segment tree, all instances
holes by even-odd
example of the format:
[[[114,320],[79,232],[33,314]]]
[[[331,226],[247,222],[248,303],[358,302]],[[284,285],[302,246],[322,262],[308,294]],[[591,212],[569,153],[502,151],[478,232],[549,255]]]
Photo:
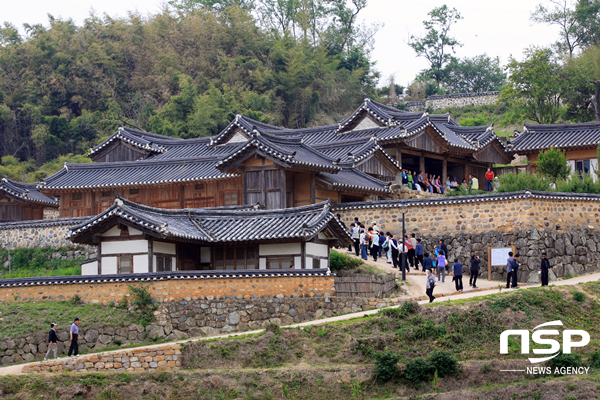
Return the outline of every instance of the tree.
[[[553,57],[552,51],[548,49],[530,48],[525,51],[525,59],[521,63],[511,57],[507,66],[509,73],[508,83],[499,95],[501,99],[508,102],[513,107],[519,109],[524,117],[541,124],[554,124],[565,110],[561,102],[562,97],[569,85],[568,79],[563,68]]]
[[[569,59],[566,64],[566,73],[572,79],[565,100],[568,105],[570,113],[574,119],[581,121],[588,121],[592,119],[600,122],[600,46],[594,45],[588,47],[579,55]]]
[[[451,93],[459,93],[482,92],[500,90],[506,82],[506,75],[502,68],[498,57],[492,58],[486,54],[482,54],[471,58],[465,58],[461,60],[453,60],[446,68],[444,83],[444,87]]]
[[[541,151],[538,155],[538,161],[533,163],[537,167],[539,172],[554,179],[567,179],[571,170],[567,165],[566,152],[551,147],[549,150]]]
[[[574,8],[570,7],[567,0],[548,0],[547,5],[543,4],[539,4],[531,15],[531,20],[538,23],[542,23],[559,26],[560,30],[560,40],[556,43],[560,51],[568,51],[569,56],[572,56],[576,48],[581,47],[586,44],[594,42],[599,39],[600,29],[600,1],[596,0],[576,0]]]
[[[430,65],[428,70],[422,72],[436,81],[439,86],[445,76],[444,71],[445,66],[451,62],[454,58],[449,52],[455,53],[455,47],[459,47],[463,45],[455,39],[449,36],[450,27],[463,18],[455,8],[450,9],[447,5],[435,8],[428,13],[430,19],[422,22],[427,32],[424,37],[419,38],[412,35],[408,43],[419,56],[426,58]]]

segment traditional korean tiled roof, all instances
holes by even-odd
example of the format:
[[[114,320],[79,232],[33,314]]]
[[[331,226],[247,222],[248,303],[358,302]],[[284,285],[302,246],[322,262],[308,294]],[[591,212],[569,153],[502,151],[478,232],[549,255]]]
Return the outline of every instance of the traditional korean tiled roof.
[[[222,131],[218,135],[211,138],[210,145],[215,146],[220,145],[226,142],[226,140],[235,129],[239,129],[243,131],[246,135],[250,136],[253,130],[257,129],[266,130],[284,130],[286,129],[277,126],[271,125],[257,121],[239,114],[237,114],[234,120]]]
[[[118,282],[146,282],[175,280],[236,279],[261,278],[296,277],[300,276],[305,277],[330,276],[331,272],[327,269],[286,269],[284,270],[230,270],[208,271],[179,271],[159,272],[105,275],[78,276],[40,277],[5,279],[0,279],[0,287],[46,286],[51,285],[88,284]],[[89,260],[92,262],[96,260]]]
[[[552,147],[564,149],[577,148],[595,148],[600,142],[600,122],[591,122],[587,123],[563,124],[546,125],[542,124],[525,124],[523,132],[519,134],[508,143],[507,151],[515,153],[537,151],[548,149]]]
[[[67,218],[47,219],[39,220],[17,221],[0,223],[0,230],[11,229],[17,229],[24,228],[22,229],[43,227],[64,226],[71,226],[78,225],[89,219],[89,217],[75,217],[71,218]]]
[[[338,189],[361,192],[372,192],[384,194],[392,193],[390,188],[391,183],[381,181],[355,168],[349,166],[344,168],[336,174],[324,173],[318,173],[317,177],[322,179],[332,186],[333,189]]]
[[[28,202],[57,207],[59,206],[59,202],[56,198],[47,196],[41,193],[37,188],[37,183],[23,183],[11,180],[4,176],[0,182],[0,191],[18,199]]]
[[[116,132],[103,142],[91,149],[89,155],[92,155],[100,151],[115,141],[119,140],[143,150],[155,153],[161,153],[166,151],[165,144],[171,143],[184,140],[182,139],[164,136],[131,128],[120,126]]]
[[[217,208],[209,209],[189,209],[169,210],[140,205],[117,197],[114,204],[102,213],[71,229],[70,239],[76,243],[79,236],[111,218],[120,218],[147,232],[151,232],[158,237],[203,243],[224,243],[247,242],[255,243],[296,239],[310,240],[328,226],[344,241],[350,238],[330,209],[330,202],[325,202],[302,207],[274,210],[261,210],[256,208],[251,211],[245,211]]]
[[[199,139],[189,139],[185,140],[180,143],[176,143],[165,146],[166,151],[152,156],[150,159],[158,161],[163,160],[189,158],[198,157],[202,158],[219,156],[221,157],[229,155],[242,146],[245,143],[235,143],[216,146],[210,146],[210,138],[201,138]]]
[[[391,126],[396,125],[396,119],[400,117],[400,114],[405,114],[406,112],[377,102],[369,98],[365,98],[364,102],[361,105],[350,117],[340,122],[338,127],[337,132],[341,132],[349,126],[356,123],[357,119],[361,118],[361,115],[365,113],[371,116],[376,121],[384,126],[390,127]]]
[[[376,137],[373,137],[365,142],[348,143],[339,141],[337,142],[313,145],[312,147],[321,153],[333,159],[341,159],[341,163],[342,163],[355,165],[368,158],[378,151],[382,154],[400,171],[401,169],[399,163],[379,145]]]
[[[62,170],[41,182],[38,187],[45,189],[71,189],[120,187],[144,185],[152,185],[222,179],[237,177],[238,175],[220,172],[216,167],[219,157],[211,157],[202,159],[192,158],[156,161],[150,160],[123,162],[115,162],[80,164],[66,164]]]
[[[217,167],[221,170],[226,170],[231,163],[245,156],[250,152],[257,150],[281,162],[291,166],[320,171],[335,172],[342,168],[334,164],[336,160],[329,158],[302,142],[301,137],[288,135],[284,137],[276,136],[270,133],[260,132],[255,128],[250,134],[252,138],[227,157],[224,158],[217,163]]]
[[[600,195],[590,194],[531,191],[527,190],[525,191],[496,193],[477,195],[463,196],[441,197],[417,199],[399,200],[387,200],[347,203],[337,204],[332,206],[332,210],[336,211],[341,210],[375,209],[386,208],[394,208],[432,206],[439,206],[447,204],[459,204],[476,203],[524,199],[566,200],[571,201],[575,200],[582,201],[600,202]]]

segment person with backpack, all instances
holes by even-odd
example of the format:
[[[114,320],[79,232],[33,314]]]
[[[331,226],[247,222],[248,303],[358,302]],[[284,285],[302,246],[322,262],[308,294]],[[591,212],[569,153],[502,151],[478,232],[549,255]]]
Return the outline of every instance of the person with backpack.
[[[543,252],[542,255],[541,265],[540,269],[541,273],[541,286],[548,286],[549,282],[549,269],[552,268],[550,265],[549,261],[545,252]]]
[[[445,275],[447,263],[445,256],[445,252],[442,249],[438,250],[438,255],[436,260],[437,270],[437,275],[438,283],[440,280],[440,273],[441,275],[441,282],[445,284]]]
[[[361,254],[361,259],[367,260],[368,258],[367,253],[368,255],[369,241],[369,237],[364,229],[361,226],[360,233]]]
[[[418,270],[416,263],[416,248],[417,242],[415,233],[412,233],[410,239],[409,239],[412,249],[409,249],[407,253],[408,260],[411,268],[416,268],[414,269]]]
[[[57,344],[58,340],[55,328],[56,328],[56,324],[55,323],[51,323],[51,328],[49,332],[48,343],[48,349],[43,361],[47,361],[49,356],[50,356],[51,350],[54,354],[54,359],[58,359],[57,352]]]
[[[470,268],[470,278],[469,285],[474,288],[477,288],[476,283],[480,268],[480,261],[479,256],[477,256],[473,253],[472,255],[471,253]]]
[[[397,240],[395,239],[391,233],[392,232],[387,232],[386,234],[388,238],[388,244],[390,247],[391,258],[393,265],[394,268],[399,268],[399,248]]]
[[[459,263],[458,259],[453,260],[455,261],[452,267],[453,276],[453,280],[455,284],[456,291],[461,292],[463,291],[463,285],[462,281],[463,273],[463,264]]]
[[[409,238],[407,234],[404,237],[404,244],[406,248],[407,266],[408,271],[409,269],[413,267],[414,261],[414,248],[412,244],[412,242]]]
[[[353,241],[355,254],[358,258],[360,255],[360,228],[356,223],[352,223],[350,226],[351,226],[351,236]]]
[[[415,261],[415,269],[418,270],[419,268],[419,263],[423,269],[423,271],[425,271],[425,267],[423,266],[424,254],[423,247],[421,243],[421,238],[417,238],[416,240],[415,253],[416,260]]]
[[[430,253],[426,253],[425,252],[422,267],[423,265],[423,272],[425,272],[427,270],[432,270],[433,272],[434,264],[434,263],[432,259],[429,254]]]
[[[369,227],[368,232],[367,230],[367,235],[369,238],[369,242],[370,254],[375,262],[377,261],[379,250],[379,237],[378,235],[372,227]]]
[[[522,264],[518,262],[520,256],[518,252],[517,254],[514,255],[513,263],[512,284],[512,288],[515,289],[519,289],[518,282],[517,283],[518,277],[518,272],[519,268]]]
[[[387,243],[387,238],[384,233],[384,232],[380,231],[379,234],[379,255],[380,259],[384,253],[386,255],[387,263],[391,263],[391,261],[388,253],[389,247]]]
[[[426,292],[426,293],[430,300],[429,302],[432,302],[436,299],[433,295],[433,291],[436,284],[435,276],[432,271],[431,269],[427,269]]]

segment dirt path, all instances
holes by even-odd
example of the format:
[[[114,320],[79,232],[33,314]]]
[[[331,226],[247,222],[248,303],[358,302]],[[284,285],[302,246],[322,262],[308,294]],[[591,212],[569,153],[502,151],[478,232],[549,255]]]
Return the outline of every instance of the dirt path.
[[[348,320],[378,313],[380,309],[371,309],[373,310],[364,311],[327,318],[284,326],[287,328],[296,328],[314,325],[320,325],[332,322]],[[442,297],[438,298],[436,302],[470,298],[498,293],[498,287],[487,290],[466,292],[453,294],[446,294]],[[174,343],[182,344],[191,341],[197,341],[221,338],[229,338],[251,334],[255,334],[263,332],[263,328],[256,330],[230,333],[219,335],[191,338],[175,342]],[[600,272],[595,274],[584,275],[569,279],[553,281],[552,285],[559,286],[576,285],[576,284],[600,280]],[[23,368],[27,365],[33,365],[41,363],[39,362],[32,362],[4,367],[0,369],[0,375],[13,375],[22,374]],[[160,344],[136,347],[136,349],[143,349],[150,350],[165,345],[165,342]],[[95,353],[102,356],[121,352],[126,349],[119,349],[117,350]],[[418,304],[427,304],[429,300],[420,300]],[[529,286],[519,290],[525,290],[534,286]],[[388,307],[396,309],[399,305]]]

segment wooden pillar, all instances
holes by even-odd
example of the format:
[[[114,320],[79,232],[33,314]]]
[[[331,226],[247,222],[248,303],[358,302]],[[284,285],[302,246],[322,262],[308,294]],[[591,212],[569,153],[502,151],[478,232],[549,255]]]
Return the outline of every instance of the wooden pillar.
[[[402,154],[400,148],[397,147],[396,150],[396,160],[397,160],[400,167],[402,170]],[[402,184],[402,171],[400,171],[396,176],[396,183],[398,184]]]
[[[147,240],[148,244],[148,271],[149,273],[156,272],[158,272],[154,270],[153,259],[153,238],[149,236]]]
[[[448,178],[447,165],[447,157],[444,157],[442,167],[442,184],[445,185],[446,183],[446,179]]]
[[[301,244],[301,264],[300,268],[302,269],[306,269],[306,242],[303,241]]]
[[[97,259],[98,275],[101,275],[102,273],[102,243],[100,240],[98,244],[97,255]]]
[[[420,167],[419,174],[421,171],[425,171],[425,156],[423,155],[422,154],[419,158],[420,163],[419,164],[419,169]]]
[[[310,192],[311,200],[311,204],[315,204],[316,200],[316,175],[315,173],[311,173],[311,178],[310,183],[311,189],[310,187],[311,194]]]
[[[464,174],[463,178],[468,180],[469,171],[469,167],[467,163],[465,163],[464,166]]]

